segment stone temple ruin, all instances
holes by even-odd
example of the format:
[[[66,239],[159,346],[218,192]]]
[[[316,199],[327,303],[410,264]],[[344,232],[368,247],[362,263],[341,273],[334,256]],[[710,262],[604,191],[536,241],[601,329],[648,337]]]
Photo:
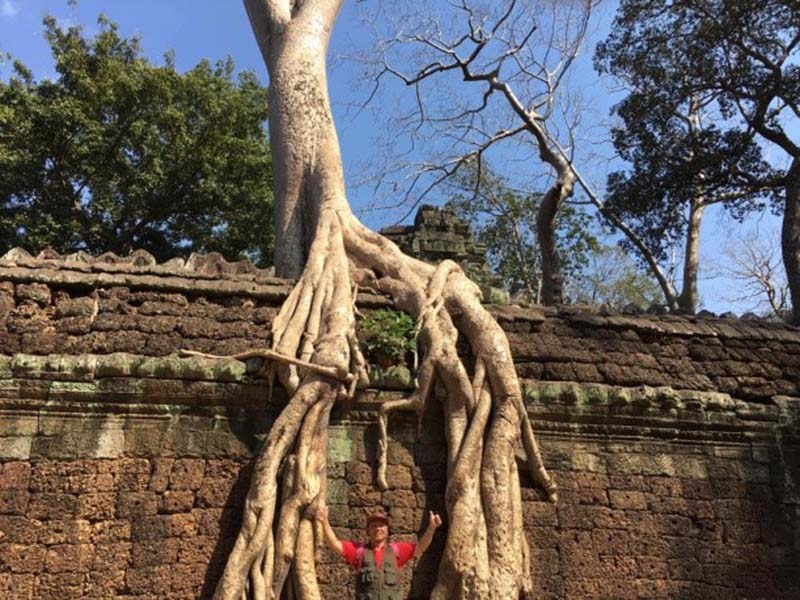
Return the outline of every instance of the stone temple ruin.
[[[238,529],[254,450],[285,399],[278,389],[270,398],[258,364],[177,357],[180,349],[227,354],[266,344],[271,319],[292,285],[246,263],[229,263],[214,255],[158,264],[142,251],[129,257],[43,254],[35,257],[15,249],[0,261],[0,598],[209,598]],[[616,314],[585,309],[491,306],[509,336],[530,413],[549,469],[558,482],[560,501],[554,507],[523,474],[524,525],[531,546],[535,597],[543,599],[646,598],[799,598],[800,587],[800,330],[782,324],[714,318]],[[377,387],[336,409],[331,424],[328,497],[332,522],[342,534],[359,535],[365,515],[380,504],[388,509],[396,537],[411,539],[422,526],[425,509],[442,510],[445,450],[438,413],[427,413],[419,429],[414,418],[398,415],[390,422],[389,476],[396,486],[383,494],[375,487],[376,409],[382,401],[408,392]],[[321,548],[319,574],[325,598],[352,597],[350,573],[340,560]],[[406,576],[409,598],[425,598],[434,580],[442,537]],[[362,293],[357,301],[364,312],[387,305],[386,298]]]

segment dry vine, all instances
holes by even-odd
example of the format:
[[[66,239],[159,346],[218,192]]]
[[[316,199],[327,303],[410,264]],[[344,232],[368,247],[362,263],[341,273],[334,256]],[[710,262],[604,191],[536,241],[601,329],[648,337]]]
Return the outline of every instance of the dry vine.
[[[367,383],[365,364],[355,336],[354,286],[360,286],[391,296],[396,306],[416,318],[422,352],[416,390],[408,400],[386,405],[381,410],[380,486],[389,487],[385,477],[386,420],[393,409],[424,410],[436,380],[444,386],[447,454],[446,506],[450,527],[432,598],[516,598],[531,590],[528,546],[523,533],[521,499],[515,454],[520,439],[526,451],[530,470],[555,502],[555,486],[546,472],[526,413],[506,335],[482,305],[480,291],[452,261],[434,267],[404,255],[394,244],[360,224],[350,211],[345,192],[338,144],[328,103],[325,64],[328,38],[343,0],[244,0],[270,75],[270,129],[276,190],[279,274],[300,277],[272,324],[272,348],[238,355],[241,359],[256,355],[278,362],[278,375],[290,398],[270,430],[258,458],[246,500],[242,527],[214,595],[217,599],[279,598],[289,586],[299,599],[320,598],[313,561],[318,533],[309,515],[325,496],[327,425],[333,405]],[[455,351],[459,332],[468,341],[476,364],[471,375]]]

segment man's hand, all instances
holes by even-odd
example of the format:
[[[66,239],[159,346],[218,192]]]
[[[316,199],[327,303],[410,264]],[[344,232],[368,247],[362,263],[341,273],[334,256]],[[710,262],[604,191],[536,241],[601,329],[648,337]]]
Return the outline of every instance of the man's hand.
[[[320,504],[317,508],[315,514],[316,520],[321,524],[326,542],[331,549],[338,554],[341,555],[342,551],[342,546],[331,526],[328,519],[328,509],[326,505]]]
[[[429,520],[428,525],[424,533],[420,538],[415,550],[414,557],[419,558],[427,549],[431,543],[436,529],[438,529],[442,524],[442,519],[440,515],[432,511],[429,511]]]
[[[328,522],[328,509],[326,505],[321,504],[317,508],[315,512],[315,516],[317,521],[324,523]]]

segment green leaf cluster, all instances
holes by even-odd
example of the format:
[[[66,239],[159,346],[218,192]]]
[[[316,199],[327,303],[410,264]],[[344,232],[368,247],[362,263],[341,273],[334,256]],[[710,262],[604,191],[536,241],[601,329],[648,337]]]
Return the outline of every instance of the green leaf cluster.
[[[16,60],[9,80],[0,81],[0,252],[17,245],[34,252],[48,246],[62,252],[78,251],[127,253],[136,248],[145,249],[161,260],[196,251],[219,251],[229,259],[248,257],[263,265],[271,260],[273,250],[271,176],[271,161],[266,130],[267,92],[250,72],[237,74],[230,58],[213,64],[204,60],[186,73],[177,73],[172,56],[168,54],[163,65],[153,65],[143,56],[138,38],[121,38],[116,24],[100,16],[98,34],[88,39],[80,27],[61,28],[52,16],[44,19],[44,32],[51,49],[57,75],[54,79],[36,80],[30,70]]]
[[[406,354],[412,352],[416,349],[416,342],[414,328],[414,322],[408,314],[399,311],[387,309],[381,309],[365,316],[359,323],[359,337],[362,348],[371,362],[377,362],[380,357],[387,357],[397,362],[405,358]]]

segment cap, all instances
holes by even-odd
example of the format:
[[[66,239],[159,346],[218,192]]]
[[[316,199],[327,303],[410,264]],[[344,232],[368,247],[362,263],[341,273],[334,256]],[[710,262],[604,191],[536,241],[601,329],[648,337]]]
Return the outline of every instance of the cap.
[[[381,521],[389,525],[389,519],[385,512],[380,508],[369,515],[366,520],[367,527],[371,522],[376,521]]]

